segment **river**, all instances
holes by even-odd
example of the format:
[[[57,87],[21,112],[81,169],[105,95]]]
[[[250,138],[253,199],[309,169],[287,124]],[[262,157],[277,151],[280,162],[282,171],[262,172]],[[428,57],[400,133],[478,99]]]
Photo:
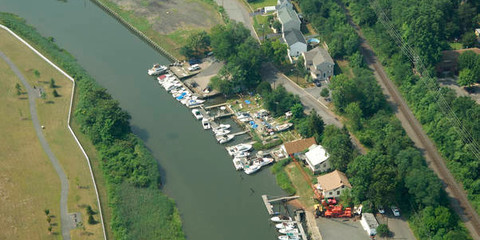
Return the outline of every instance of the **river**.
[[[153,62],[168,63],[166,59],[91,2],[86,0],[70,0],[66,1],[50,0],[0,0],[0,11],[15,13],[24,18],[44,36],[52,36],[58,45],[73,54],[85,69],[120,102],[121,106],[131,114],[134,132],[141,137],[161,165],[164,185],[163,191],[175,200],[181,214],[187,239],[198,240],[215,240],[276,239],[276,232],[268,220],[268,215],[261,199],[261,194],[282,195],[283,191],[276,185],[273,177],[267,168],[251,177],[235,171],[231,159],[221,145],[217,144],[211,132],[203,130],[200,122],[194,119],[190,111],[175,100],[161,88],[156,82],[146,75],[146,70]]]

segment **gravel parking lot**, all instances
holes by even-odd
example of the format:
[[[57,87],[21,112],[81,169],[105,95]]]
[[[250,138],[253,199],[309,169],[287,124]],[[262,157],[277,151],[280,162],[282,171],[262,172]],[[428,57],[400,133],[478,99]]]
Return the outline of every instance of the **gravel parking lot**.
[[[320,217],[316,220],[317,222],[317,226],[319,229],[322,236],[322,239],[327,240],[369,240],[370,238],[367,233],[362,227],[359,220],[355,221],[354,217],[353,219],[332,218],[326,218]]]

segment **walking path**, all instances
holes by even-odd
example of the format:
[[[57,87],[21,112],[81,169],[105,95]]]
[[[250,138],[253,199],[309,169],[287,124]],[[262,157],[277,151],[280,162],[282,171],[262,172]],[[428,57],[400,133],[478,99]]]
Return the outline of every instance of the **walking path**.
[[[39,92],[35,90],[31,87],[26,79],[20,71],[16,66],[4,53],[0,51],[0,57],[4,59],[26,88],[28,95],[31,117],[35,130],[43,149],[49,158],[55,169],[60,179],[61,183],[60,211],[61,226],[62,238],[65,240],[70,240],[70,231],[74,225],[72,221],[68,215],[67,203],[68,197],[68,181],[66,176],[62,168],[49,146],[43,134],[41,125],[40,125],[37,113],[35,100],[38,96]]]

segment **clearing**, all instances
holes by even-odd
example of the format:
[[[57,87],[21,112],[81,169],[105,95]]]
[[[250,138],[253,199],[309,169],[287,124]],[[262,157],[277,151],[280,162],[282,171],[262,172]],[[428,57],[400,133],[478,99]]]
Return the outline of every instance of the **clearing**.
[[[17,239],[52,238],[47,232],[48,224],[43,210],[49,207],[51,214],[59,216],[60,184],[58,177],[46,155],[41,148],[29,117],[27,94],[16,96],[15,84],[20,82],[11,70],[3,71],[8,66],[2,61],[1,81],[2,103],[8,102],[10,104],[2,104],[1,112],[3,121],[1,128],[2,137],[0,155],[3,165],[0,171],[0,195],[9,197],[10,204],[2,204],[0,211],[4,217],[0,221],[5,226],[9,226],[7,231],[3,231],[7,239]],[[67,127],[67,120],[73,83],[66,78],[22,43],[4,30],[0,30],[0,50],[14,62],[32,86],[43,89],[46,94],[46,99],[37,99],[37,109],[40,122],[45,126],[44,134],[52,150],[62,166],[69,180],[68,213],[78,212],[82,214],[84,226],[71,231],[72,239],[103,239],[102,227],[100,223],[92,225],[87,223],[86,206],[90,205],[94,211],[98,210],[95,191],[86,160]],[[52,218],[54,233],[60,233],[60,218]],[[55,88],[49,87],[51,78],[55,80]],[[53,90],[57,91],[59,98],[52,95]],[[96,213],[93,218],[98,221],[100,217]],[[25,219],[31,219],[28,223]]]

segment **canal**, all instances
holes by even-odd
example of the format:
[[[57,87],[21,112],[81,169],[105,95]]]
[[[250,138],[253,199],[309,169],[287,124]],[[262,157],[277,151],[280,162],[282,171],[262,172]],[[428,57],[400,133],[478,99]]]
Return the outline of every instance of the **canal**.
[[[282,191],[275,183],[274,177],[265,169],[256,175],[250,176],[235,171],[231,159],[221,145],[217,144],[211,132],[203,130],[200,122],[194,119],[190,111],[175,100],[161,88],[156,82],[146,75],[146,70],[153,62],[167,63],[166,59],[91,2],[86,0],[42,0],[0,0],[0,11],[11,12],[23,17],[43,35],[53,37],[58,45],[73,54],[85,69],[120,102],[121,106],[131,114],[134,132],[141,137],[161,165],[164,185],[164,192],[175,199],[183,220],[184,230],[189,240],[215,240],[276,239],[276,232],[270,223],[261,199],[261,194],[282,195]]]

